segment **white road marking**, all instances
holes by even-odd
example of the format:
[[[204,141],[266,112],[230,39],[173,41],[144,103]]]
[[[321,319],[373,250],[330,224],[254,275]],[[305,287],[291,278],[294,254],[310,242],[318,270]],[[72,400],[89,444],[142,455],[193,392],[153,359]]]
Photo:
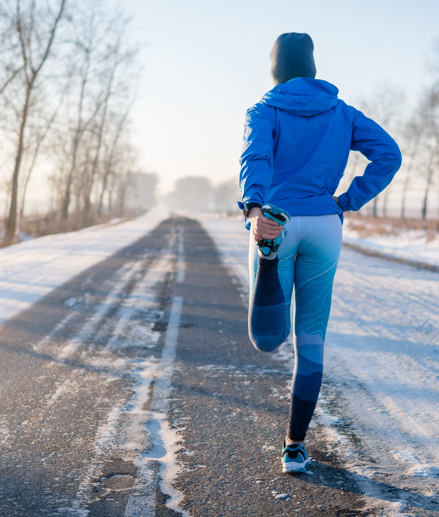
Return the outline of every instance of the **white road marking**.
[[[160,365],[161,379],[155,382],[152,403],[152,408],[157,411],[163,412],[167,412],[169,408],[169,398],[172,388],[171,381],[174,369],[173,362],[175,358],[183,301],[182,297],[176,296],[174,298],[167,330]]]
[[[185,279],[185,272],[184,249],[184,228],[181,228],[180,234],[179,237],[179,256],[177,264],[177,275],[176,282],[179,283],[183,283]]]

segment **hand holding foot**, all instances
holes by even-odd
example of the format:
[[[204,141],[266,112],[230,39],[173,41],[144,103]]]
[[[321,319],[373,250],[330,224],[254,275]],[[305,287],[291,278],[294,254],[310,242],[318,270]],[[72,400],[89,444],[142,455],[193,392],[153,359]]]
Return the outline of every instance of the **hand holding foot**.
[[[271,220],[264,216],[261,209],[255,206],[250,212],[248,217],[251,223],[251,230],[253,234],[256,242],[260,241],[264,239],[273,240],[277,238],[282,231],[282,226],[276,222]]]

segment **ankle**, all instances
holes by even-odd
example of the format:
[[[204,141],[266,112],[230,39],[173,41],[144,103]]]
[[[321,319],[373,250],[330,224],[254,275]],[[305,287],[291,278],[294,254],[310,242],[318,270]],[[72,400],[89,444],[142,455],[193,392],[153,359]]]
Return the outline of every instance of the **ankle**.
[[[273,260],[277,258],[277,252],[272,251],[266,256],[262,253],[260,249],[259,248],[258,253],[259,258],[261,258],[267,260]]]
[[[285,440],[287,445],[304,445],[304,440],[300,441],[295,440],[291,440],[287,435]]]

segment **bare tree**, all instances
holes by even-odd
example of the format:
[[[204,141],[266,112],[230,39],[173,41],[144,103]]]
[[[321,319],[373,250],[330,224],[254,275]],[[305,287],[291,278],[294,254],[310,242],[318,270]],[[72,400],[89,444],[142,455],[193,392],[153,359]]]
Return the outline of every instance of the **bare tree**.
[[[21,206],[17,223],[17,231],[20,227],[20,222],[23,218],[25,205],[26,195],[29,182],[42,146],[51,129],[54,122],[57,116],[61,106],[64,100],[64,95],[62,95],[56,108],[46,123],[38,133],[37,138],[32,157],[31,164],[27,172],[25,179],[21,201]]]
[[[91,196],[99,166],[102,147],[104,143],[107,130],[107,122],[111,99],[115,103],[119,104],[125,91],[130,89],[125,85],[127,68],[131,65],[132,61],[135,56],[137,51],[126,46],[125,43],[127,26],[125,21],[116,34],[115,41],[110,46],[108,63],[108,67],[106,71],[107,80],[102,97],[102,107],[99,118],[96,125],[96,147],[89,178],[85,185],[84,196],[84,216],[86,221],[88,219],[91,205]],[[126,115],[122,116],[120,132],[129,114],[132,103],[130,103]],[[117,145],[117,136],[113,145]],[[135,77],[130,76],[132,81]]]
[[[12,179],[11,201],[4,239],[4,246],[12,243],[16,232],[17,216],[18,188],[19,175],[25,146],[25,134],[30,110],[32,103],[34,91],[37,85],[37,80],[50,55],[60,21],[64,11],[65,0],[60,0],[54,13],[50,4],[31,0],[23,7],[21,0],[16,0],[15,11],[4,11],[11,19],[15,19],[15,34],[21,54],[20,75],[23,81],[24,93],[19,112],[19,121],[18,134]]]
[[[75,43],[77,58],[77,86],[74,91],[75,116],[70,115],[71,149],[68,157],[69,167],[65,177],[64,192],[62,197],[61,216],[64,221],[68,220],[73,186],[76,198],[76,210],[83,210],[83,225],[89,221],[91,207],[94,199],[102,197],[106,187],[102,188],[97,182],[98,178],[103,177],[103,184],[108,183],[112,160],[110,159],[110,171],[105,172],[108,163],[104,163],[103,150],[109,148],[109,142],[112,138],[116,146],[120,136],[113,138],[111,122],[114,113],[120,113],[121,106],[125,106],[136,83],[137,73],[132,74],[137,49],[128,45],[129,20],[123,18],[119,12],[108,11],[108,7],[97,0],[92,0],[85,11],[79,13],[75,24],[78,28]],[[123,133],[128,115],[127,112],[119,132]]]
[[[408,156],[408,160],[403,185],[401,199],[401,207],[400,216],[403,220],[406,215],[406,209],[408,190],[412,173],[416,165],[422,133],[424,127],[422,121],[412,119],[405,125],[404,132],[404,143],[403,152],[407,150]]]
[[[213,195],[214,199],[214,206],[215,210],[220,211],[230,212],[238,210],[237,202],[240,198],[240,193],[238,183],[236,178],[230,178],[229,180],[223,181],[218,184],[214,187],[214,191]]]
[[[79,63],[77,67],[77,76],[79,80],[79,91],[77,99],[76,117],[72,130],[72,140],[69,161],[70,165],[67,175],[61,210],[62,219],[67,220],[70,206],[72,185],[80,145],[86,131],[99,112],[102,102],[99,98],[94,100],[94,107],[90,109],[89,104],[90,90],[92,91],[90,84],[99,74],[96,70],[96,63],[100,61],[102,57],[99,53],[102,42],[109,31],[109,26],[102,31],[102,14],[98,9],[96,2],[91,2],[90,11],[80,14],[76,22],[77,35],[73,46],[79,56]]]
[[[370,100],[362,100],[361,107],[365,114],[371,118],[391,133],[395,134],[399,133],[399,123],[403,115],[403,109],[406,97],[405,93],[401,89],[391,85],[386,84],[382,84],[377,86]],[[388,186],[383,194],[374,198],[372,206],[372,213],[374,217],[378,217],[378,203],[380,198],[384,196],[383,203],[383,213],[387,213],[387,204],[390,190]]]
[[[187,177],[179,178],[176,182],[174,190],[167,195],[167,204],[171,207],[194,210],[208,211],[212,209],[214,192],[212,185],[209,179],[203,176],[189,176]]]
[[[113,172],[113,168],[119,141],[126,124],[133,103],[131,102],[125,112],[120,118],[116,126],[109,146],[107,160],[106,158],[102,179],[102,183],[100,192],[97,212],[99,217],[101,215],[103,207],[103,201],[105,193],[107,190],[110,176]]]
[[[439,159],[439,84],[435,84],[425,90],[418,109],[418,123],[422,129],[422,145],[417,157],[417,169],[425,178],[425,183],[422,201],[421,215],[423,219],[427,219],[429,194],[434,181],[434,174],[439,171],[438,167]]]
[[[3,96],[8,87],[12,84],[22,71],[21,55],[17,37],[15,16],[11,16],[11,6],[7,4],[6,5],[0,4],[0,46],[1,50],[0,57],[0,97]]]
[[[8,215],[5,234],[3,239],[5,246],[13,241],[23,217],[34,173],[40,169],[49,178],[51,210],[56,208],[58,228],[66,230],[92,223],[101,213],[106,199],[113,209],[117,205],[124,211],[125,193],[129,191],[131,178],[136,175],[129,171],[138,171],[137,152],[131,143],[130,112],[136,97],[139,72],[136,56],[139,46],[133,44],[128,19],[124,18],[118,9],[111,9],[104,0],[80,0],[68,3],[64,0],[6,0],[0,3],[0,98],[2,146],[0,146],[0,170],[12,170],[11,180],[4,184],[3,194]],[[68,223],[69,212],[76,216]]]

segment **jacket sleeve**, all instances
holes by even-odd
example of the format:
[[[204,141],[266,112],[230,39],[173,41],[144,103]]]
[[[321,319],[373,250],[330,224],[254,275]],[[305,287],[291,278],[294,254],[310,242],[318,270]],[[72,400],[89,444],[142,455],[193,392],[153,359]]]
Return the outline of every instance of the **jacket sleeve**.
[[[246,116],[244,132],[243,150],[240,161],[241,166],[240,179],[240,185],[243,203],[256,203],[263,205],[266,200],[266,193],[271,184],[273,173],[273,143],[274,121],[269,108],[264,105],[258,104],[248,110]]]
[[[351,150],[359,151],[370,161],[365,170],[363,176],[355,177],[346,193],[339,196],[338,200],[343,211],[358,210],[387,187],[400,167],[402,160],[401,153],[397,144],[383,128],[360,112],[356,110],[356,114],[353,123]]]

